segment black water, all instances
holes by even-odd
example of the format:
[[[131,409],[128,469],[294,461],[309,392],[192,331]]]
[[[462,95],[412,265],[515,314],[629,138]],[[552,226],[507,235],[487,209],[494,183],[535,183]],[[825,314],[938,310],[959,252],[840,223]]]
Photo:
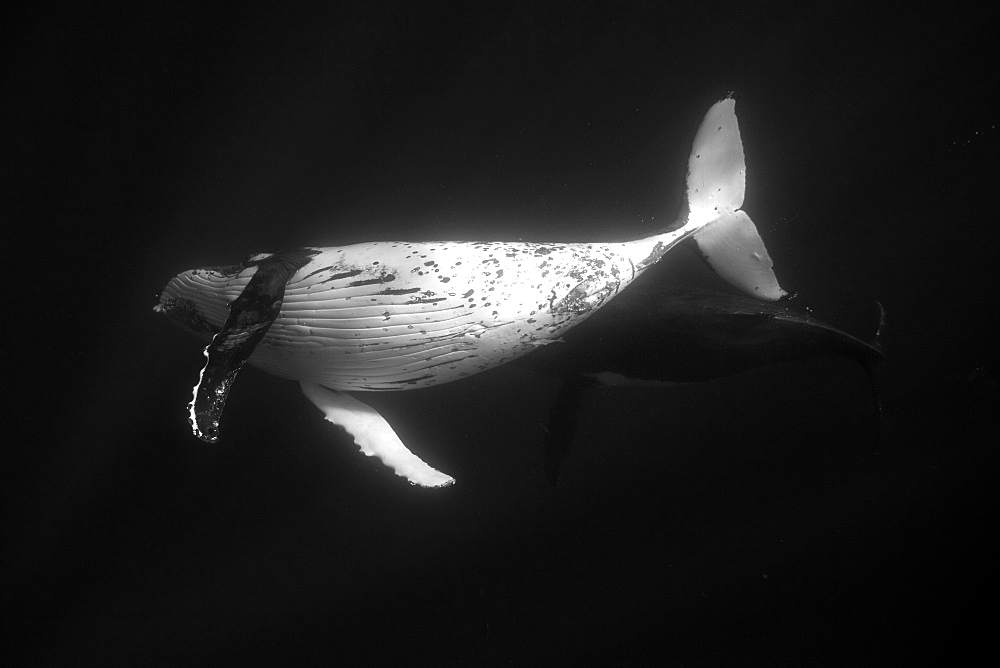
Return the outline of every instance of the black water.
[[[997,370],[997,18],[984,5],[954,5],[920,13],[904,5],[874,11],[805,3],[793,10],[701,4],[685,9],[516,3],[493,6],[332,3],[330,8],[108,10],[97,6],[13,11],[4,43],[8,174],[5,179],[3,588],[4,662],[13,665],[519,665],[910,665],[934,657],[958,661],[983,645],[988,626],[976,607],[994,597]],[[869,335],[881,300],[889,313],[880,428],[864,371],[847,360],[822,356],[682,389],[628,389],[587,394],[558,489],[545,480],[542,429],[559,382],[516,365],[440,388],[371,398],[415,450],[459,480],[455,487],[436,492],[408,487],[331,431],[293,385],[248,368],[233,389],[218,447],[192,438],[183,411],[202,360],[200,344],[151,312],[159,288],[182,268],[233,263],[254,251],[392,238],[623,240],[668,223],[680,202],[687,150],[704,110],[733,90],[748,158],[747,210],[759,226],[794,305],[860,337]],[[656,279],[719,287],[701,264],[678,252]]]

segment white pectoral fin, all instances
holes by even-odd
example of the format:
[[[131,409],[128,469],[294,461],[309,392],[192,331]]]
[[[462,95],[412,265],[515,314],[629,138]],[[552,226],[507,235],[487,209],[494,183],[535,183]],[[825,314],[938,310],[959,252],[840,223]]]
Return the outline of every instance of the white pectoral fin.
[[[406,448],[387,421],[373,408],[343,392],[331,390],[315,383],[303,381],[299,383],[303,392],[324,415],[327,420],[344,428],[354,439],[365,456],[375,456],[398,475],[404,477],[412,484],[428,487],[442,487],[454,484],[454,478],[431,467]]]

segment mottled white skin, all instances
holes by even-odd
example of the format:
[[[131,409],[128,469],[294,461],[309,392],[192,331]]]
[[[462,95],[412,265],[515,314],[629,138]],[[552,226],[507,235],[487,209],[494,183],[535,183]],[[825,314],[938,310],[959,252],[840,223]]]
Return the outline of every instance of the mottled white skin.
[[[689,230],[683,229],[633,242],[614,244],[555,244],[499,242],[378,242],[323,249],[287,282],[281,312],[248,362],[280,377],[313,382],[338,390],[403,390],[448,382],[492,368],[554,341],[615,296]],[[227,303],[239,295],[257,269],[253,266],[231,276],[216,270],[196,270],[179,275],[167,287],[161,300],[182,296],[196,302],[199,310],[213,326],[221,327],[227,315]]]

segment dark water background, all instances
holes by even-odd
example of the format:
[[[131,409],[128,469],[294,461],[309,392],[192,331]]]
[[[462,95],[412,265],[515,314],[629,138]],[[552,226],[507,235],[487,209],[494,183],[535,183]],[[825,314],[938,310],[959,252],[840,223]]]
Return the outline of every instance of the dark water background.
[[[444,4],[371,2],[250,9],[168,8],[12,9],[4,30],[5,181],[3,587],[4,661],[12,665],[396,665],[621,664],[910,665],[937,655],[957,660],[982,646],[994,626],[975,607],[994,601],[998,296],[998,20],[988,3],[953,3],[918,11],[911,5],[765,4],[569,3]],[[748,158],[747,210],[758,224],[794,305],[862,337],[872,331],[876,298],[888,309],[883,421],[877,446],[868,382],[858,366],[832,357],[792,363],[681,390],[636,389],[590,393],[558,489],[544,479],[541,428],[559,382],[515,365],[452,385],[371,398],[406,442],[459,481],[443,492],[411,488],[329,429],[293,384],[247,368],[234,389],[218,447],[207,447],[189,435],[184,408],[201,362],[200,345],[150,310],[163,283],[183,268],[235,262],[253,251],[387,239],[619,240],[647,233],[670,221],[679,203],[689,144],[706,108],[733,90]],[[678,252],[654,279],[719,286],[701,264]]]

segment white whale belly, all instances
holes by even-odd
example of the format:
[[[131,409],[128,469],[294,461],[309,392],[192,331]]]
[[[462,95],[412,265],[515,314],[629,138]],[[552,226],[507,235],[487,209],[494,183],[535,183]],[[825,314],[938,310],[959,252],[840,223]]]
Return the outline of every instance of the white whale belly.
[[[384,242],[324,249],[288,281],[280,314],[248,361],[269,372],[287,378],[310,381],[339,390],[391,390],[410,389],[452,381],[510,361],[558,338],[566,329],[578,323],[631,282],[637,273],[629,257],[630,244],[571,244],[446,242],[430,243]]]

